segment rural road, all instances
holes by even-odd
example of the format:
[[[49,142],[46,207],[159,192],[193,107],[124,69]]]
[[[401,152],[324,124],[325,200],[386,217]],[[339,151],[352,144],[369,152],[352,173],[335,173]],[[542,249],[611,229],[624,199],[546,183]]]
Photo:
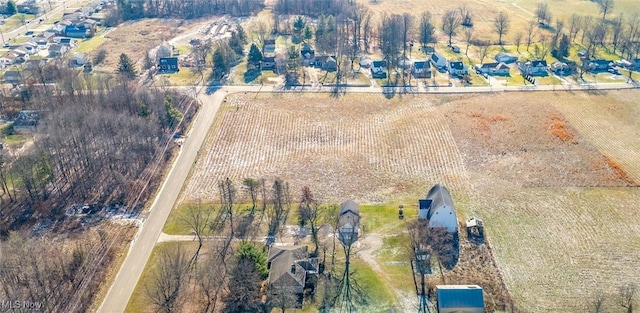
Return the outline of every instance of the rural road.
[[[116,277],[98,311],[104,313],[120,313],[124,312],[132,294],[155,245],[159,241],[162,230],[168,216],[176,202],[193,164],[197,159],[199,150],[213,122],[221,103],[229,93],[240,92],[268,92],[281,91],[298,93],[315,92],[330,92],[335,89],[329,86],[321,87],[298,87],[287,89],[283,89],[271,86],[226,86],[210,94],[201,94],[197,97],[201,103],[201,108],[195,120],[191,131],[188,135],[154,202],[151,207],[148,215],[132,242],[129,251]],[[400,87],[393,88],[369,87],[347,87],[340,91],[348,93],[399,93],[405,91],[413,93],[464,93],[518,91],[564,91],[623,89],[638,88],[638,84],[620,83],[595,83],[590,85],[532,86],[494,86],[472,87],[448,87],[426,88],[422,86],[415,87],[410,91]],[[193,236],[182,238],[161,238],[165,240],[193,240]],[[183,88],[191,91],[192,86]]]

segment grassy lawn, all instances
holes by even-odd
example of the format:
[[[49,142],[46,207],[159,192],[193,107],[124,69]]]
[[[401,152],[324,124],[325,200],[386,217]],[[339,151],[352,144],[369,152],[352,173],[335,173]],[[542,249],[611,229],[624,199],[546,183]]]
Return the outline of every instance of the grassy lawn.
[[[347,80],[349,84],[362,85],[366,86],[370,86],[370,82],[369,77],[368,77],[363,73],[354,73],[354,75],[350,74],[348,74]]]
[[[152,270],[157,262],[162,249],[167,249],[180,246],[186,250],[187,255],[190,255],[196,248],[197,243],[193,242],[169,242],[165,243],[160,243],[156,245],[135,288],[125,311],[126,313],[154,312],[150,309],[151,305],[144,287],[151,283],[152,277]]]
[[[172,210],[162,231],[171,235],[188,235],[192,233],[192,229],[183,221],[188,217],[190,210],[199,210],[203,212],[210,208],[214,205],[210,203],[206,203],[202,204],[180,204],[177,209]],[[210,214],[215,215],[217,211]],[[215,216],[211,216],[211,220],[212,218]]]
[[[4,24],[0,26],[0,29],[4,32],[12,30],[18,27],[23,26],[22,20],[27,21],[34,19],[35,16],[32,14],[26,14],[18,13],[6,19]]]
[[[81,53],[89,53],[101,46],[106,40],[107,39],[102,36],[95,36],[95,37],[88,39],[82,40],[78,46],[75,51]]]

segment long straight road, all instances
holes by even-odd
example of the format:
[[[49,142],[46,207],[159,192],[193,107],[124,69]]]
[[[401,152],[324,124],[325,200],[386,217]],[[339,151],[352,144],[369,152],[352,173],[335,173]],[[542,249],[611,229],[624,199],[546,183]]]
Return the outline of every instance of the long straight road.
[[[198,155],[199,150],[213,121],[217,111],[227,92],[226,90],[219,90],[211,95],[200,95],[201,108],[192,128],[185,141],[156,198],[149,211],[147,218],[143,223],[131,245],[129,251],[116,277],[98,311],[106,313],[123,313],[125,309],[155,245],[159,237],[168,216],[175,204],[184,183]]]

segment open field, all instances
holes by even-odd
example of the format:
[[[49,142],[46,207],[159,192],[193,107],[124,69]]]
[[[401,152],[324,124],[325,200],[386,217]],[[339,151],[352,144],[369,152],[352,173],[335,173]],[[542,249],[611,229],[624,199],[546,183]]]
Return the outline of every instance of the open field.
[[[229,96],[218,114],[183,196],[187,202],[208,201],[217,197],[216,181],[227,176],[237,181],[246,177],[279,177],[290,182],[292,192],[307,184],[324,201],[338,202],[352,197],[363,203],[391,203],[421,197],[434,182],[442,182],[451,189],[461,220],[474,213],[484,219],[496,262],[518,307],[528,312],[582,312],[594,294],[605,291],[612,299],[617,287],[627,281],[640,281],[636,252],[640,250],[640,227],[633,220],[639,213],[640,193],[636,185],[640,180],[640,110],[631,102],[640,95],[639,91],[612,91],[604,93],[507,93],[488,95],[399,96],[389,100],[380,95],[349,95],[336,99],[324,94],[238,94]],[[399,277],[396,260],[380,253],[378,259],[393,277]],[[379,230],[382,224],[363,214],[363,224]],[[382,252],[401,238],[388,237],[383,240]],[[607,300],[607,307],[615,307],[613,300]],[[407,290],[407,286],[397,285],[398,290]]]

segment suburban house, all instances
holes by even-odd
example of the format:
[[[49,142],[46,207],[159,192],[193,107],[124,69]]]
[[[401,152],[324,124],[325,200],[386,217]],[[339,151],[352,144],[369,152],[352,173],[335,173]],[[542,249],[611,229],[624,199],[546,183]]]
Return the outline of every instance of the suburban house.
[[[263,57],[260,64],[261,66],[261,70],[275,70],[276,66],[276,64],[275,57],[271,56],[267,57],[268,56],[263,56]]]
[[[264,54],[271,53],[269,54],[275,53],[276,43],[275,39],[265,39],[263,42],[262,53]]]
[[[398,66],[403,69],[410,69],[413,64],[413,61],[407,58],[403,58],[398,61]]]
[[[386,78],[387,76],[386,61],[382,60],[380,61],[373,61],[372,64],[371,69],[371,73],[373,78]]]
[[[420,199],[419,204],[418,219],[428,220],[428,228],[445,228],[447,232],[452,233],[457,232],[458,226],[457,218],[450,193],[442,184],[437,184],[429,190],[426,199]]]
[[[505,52],[498,52],[500,53],[496,54],[495,59],[497,62],[502,63],[508,64],[513,63],[517,61],[517,57],[513,55],[509,54]]]
[[[439,313],[458,313],[462,312],[467,313],[484,313],[484,300],[482,287],[475,285],[436,285],[437,311]]]
[[[17,131],[33,130],[37,127],[39,118],[39,112],[34,110],[21,110],[16,118],[13,123],[13,129]],[[5,74],[5,80],[6,78],[6,72]]]
[[[178,58],[176,57],[163,57],[159,59],[159,63],[158,67],[160,73],[174,73],[179,71],[178,62]]]
[[[468,67],[461,61],[452,61],[448,63],[448,71],[450,75],[455,76],[463,76],[468,74]]]
[[[331,72],[337,70],[337,62],[333,56],[321,55],[323,56],[319,56],[315,57],[315,66],[316,68],[320,68],[323,70]]]
[[[68,47],[64,45],[56,43],[49,45],[48,51],[49,57],[57,57],[62,55],[66,53],[68,49]]]
[[[544,60],[532,60],[534,61],[519,62],[518,67],[523,75],[538,76],[544,76],[548,75],[547,68],[547,62]]]
[[[443,69],[446,68],[447,64],[447,60],[444,56],[437,52],[434,52],[431,56],[431,61],[435,68],[439,69]]]
[[[65,27],[65,31],[64,32],[65,36],[75,38],[84,38],[93,36],[93,31],[90,29],[78,24],[72,24]]]
[[[69,66],[72,67],[80,67],[85,65],[89,60],[88,56],[86,54],[82,53],[74,53],[74,54],[69,60]]]
[[[65,46],[70,47],[73,45],[73,41],[72,38],[66,37],[62,37],[64,38],[60,38],[58,43]]]
[[[25,3],[15,5],[18,12],[19,13],[36,15],[40,13],[40,9],[35,2]]]
[[[412,73],[414,77],[419,78],[431,78],[431,65],[429,61],[415,61],[412,68]]]
[[[318,274],[319,266],[317,258],[310,258],[307,250],[308,246],[270,246],[267,262],[267,267],[269,271],[268,281],[277,291],[281,291],[298,295],[302,295],[307,282],[310,277]]]
[[[589,60],[587,64],[588,67],[590,71],[598,72],[602,71],[606,71],[613,66],[613,61],[611,60],[600,59],[597,59],[593,60]]]
[[[302,57],[303,64],[304,66],[308,66],[313,65],[313,61],[315,56],[315,52],[311,47],[309,44],[305,43],[302,48],[300,52]]]
[[[25,50],[18,48],[9,51],[6,56],[10,58],[12,55],[13,57],[13,62],[14,64],[23,63],[29,60],[29,54]]]
[[[557,75],[567,75],[571,74],[574,70],[575,69],[575,65],[572,66],[567,63],[563,62],[561,62],[555,61],[557,62],[553,62],[550,66],[551,71]]]
[[[4,73],[4,82],[8,84],[11,84],[16,85],[21,83],[23,79],[22,74],[20,71],[13,70],[9,70]],[[17,116],[20,117],[20,114]]]
[[[38,51],[38,47],[36,43],[31,42],[27,42],[25,43],[19,47],[19,49],[31,55],[37,53]]]
[[[349,246],[354,243],[358,239],[360,215],[359,214],[359,205],[352,200],[348,200],[340,204],[340,209],[338,219],[338,238],[344,246]]]
[[[481,74],[485,75],[498,76],[509,76],[510,70],[510,69],[505,63],[499,62],[501,63],[487,63],[476,65],[476,71]]]

